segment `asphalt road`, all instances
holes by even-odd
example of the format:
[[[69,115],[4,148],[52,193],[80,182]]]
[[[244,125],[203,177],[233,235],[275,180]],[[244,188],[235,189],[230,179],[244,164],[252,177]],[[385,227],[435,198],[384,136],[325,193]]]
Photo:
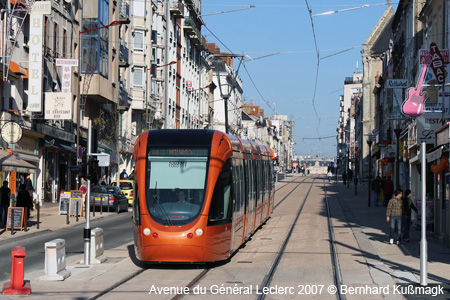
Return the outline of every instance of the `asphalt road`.
[[[26,250],[26,255],[24,263],[25,267],[25,274],[38,270],[44,270],[45,266],[45,251],[44,244],[55,239],[60,238],[65,240],[66,257],[77,255],[84,254],[84,241],[83,237],[84,223],[75,226],[55,231],[44,231],[40,234],[24,237],[24,239],[2,243],[0,246],[0,282],[5,282],[10,280],[11,264],[11,249],[15,246],[23,246]],[[133,240],[133,233],[131,216],[131,212],[128,213],[112,214],[110,216],[90,222],[91,229],[98,227],[104,229],[104,250],[113,248],[129,242]]]

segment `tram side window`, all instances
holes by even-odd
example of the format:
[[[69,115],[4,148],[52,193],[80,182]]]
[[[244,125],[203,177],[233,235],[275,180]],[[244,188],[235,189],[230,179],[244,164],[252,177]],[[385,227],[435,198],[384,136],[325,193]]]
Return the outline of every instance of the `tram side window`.
[[[231,222],[232,202],[231,192],[232,186],[231,159],[229,159],[224,165],[218,178],[211,201],[210,209],[208,219],[208,226],[225,224]]]

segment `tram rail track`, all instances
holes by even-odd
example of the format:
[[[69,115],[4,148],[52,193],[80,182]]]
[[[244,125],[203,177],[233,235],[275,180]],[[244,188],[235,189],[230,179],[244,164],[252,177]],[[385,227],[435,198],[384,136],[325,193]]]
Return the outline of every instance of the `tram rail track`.
[[[261,300],[265,299],[267,294],[263,292],[264,289],[268,289],[276,272],[282,257],[289,242],[293,231],[296,226],[305,205],[310,193],[316,179],[314,179],[306,194],[298,211],[297,211],[295,219],[294,219],[286,237],[279,250],[269,271],[265,277],[264,280],[260,286],[260,290],[258,291],[257,300]],[[324,184],[325,200],[327,216],[328,232],[330,245],[331,263],[332,263],[334,283],[336,287],[336,296],[338,300],[343,300],[344,298],[341,292],[341,281],[339,263],[338,256],[336,248],[334,235],[333,224],[331,218],[331,214],[329,206],[326,184],[324,179]]]

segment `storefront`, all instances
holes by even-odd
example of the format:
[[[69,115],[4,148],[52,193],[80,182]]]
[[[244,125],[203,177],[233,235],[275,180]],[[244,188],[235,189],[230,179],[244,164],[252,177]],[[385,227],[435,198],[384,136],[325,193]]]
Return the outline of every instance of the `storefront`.
[[[436,139],[436,148],[427,155],[427,159],[435,161],[432,167],[432,172],[436,174],[436,181],[435,183],[436,195],[434,203],[435,227],[435,235],[438,237],[443,239],[448,246],[450,246],[450,210],[449,206],[450,192],[450,174],[448,166],[449,148],[449,125],[447,124],[435,131]]]
[[[56,203],[59,199],[61,190],[68,191],[76,187],[76,177],[70,173],[69,166],[76,165],[75,135],[69,132],[64,131],[60,129],[43,124],[38,124],[38,130],[46,135],[41,140],[40,147],[44,158],[42,169],[43,177],[43,197],[44,201]]]

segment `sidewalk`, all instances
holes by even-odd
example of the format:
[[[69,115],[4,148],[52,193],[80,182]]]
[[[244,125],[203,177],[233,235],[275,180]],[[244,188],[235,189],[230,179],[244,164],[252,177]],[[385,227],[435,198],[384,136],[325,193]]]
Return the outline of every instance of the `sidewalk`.
[[[32,210],[30,218],[27,223],[27,231],[15,229],[13,235],[9,229],[7,232],[5,228],[0,228],[0,244],[7,241],[9,242],[23,239],[31,235],[38,235],[45,232],[61,229],[85,223],[86,219],[84,215],[79,217],[77,222],[75,216],[69,216],[69,224],[67,224],[67,215],[59,215],[59,210],[58,203],[45,202],[40,210],[39,219],[39,230],[37,227],[37,209]],[[95,220],[116,213],[111,211],[110,213],[104,212],[101,215],[99,211],[95,211],[95,218],[91,211],[90,216],[90,220]]]
[[[386,220],[386,207],[382,206],[377,207],[372,205],[368,208],[368,193],[367,186],[357,185],[357,195],[355,195],[355,186],[351,183],[349,188],[340,181],[336,184],[333,184],[330,190],[338,192],[337,198],[342,207],[355,235],[359,232],[363,233],[358,242],[361,248],[366,252],[366,258],[374,264],[370,268],[385,269],[393,278],[397,283],[420,284],[420,249],[421,231],[414,225],[411,226],[410,233],[410,242],[401,241],[399,245],[391,245],[389,242],[389,224]],[[441,241],[433,237],[432,232],[427,232],[428,268],[427,284],[442,284],[449,288],[450,278],[450,249]],[[447,291],[447,298],[450,296]]]

